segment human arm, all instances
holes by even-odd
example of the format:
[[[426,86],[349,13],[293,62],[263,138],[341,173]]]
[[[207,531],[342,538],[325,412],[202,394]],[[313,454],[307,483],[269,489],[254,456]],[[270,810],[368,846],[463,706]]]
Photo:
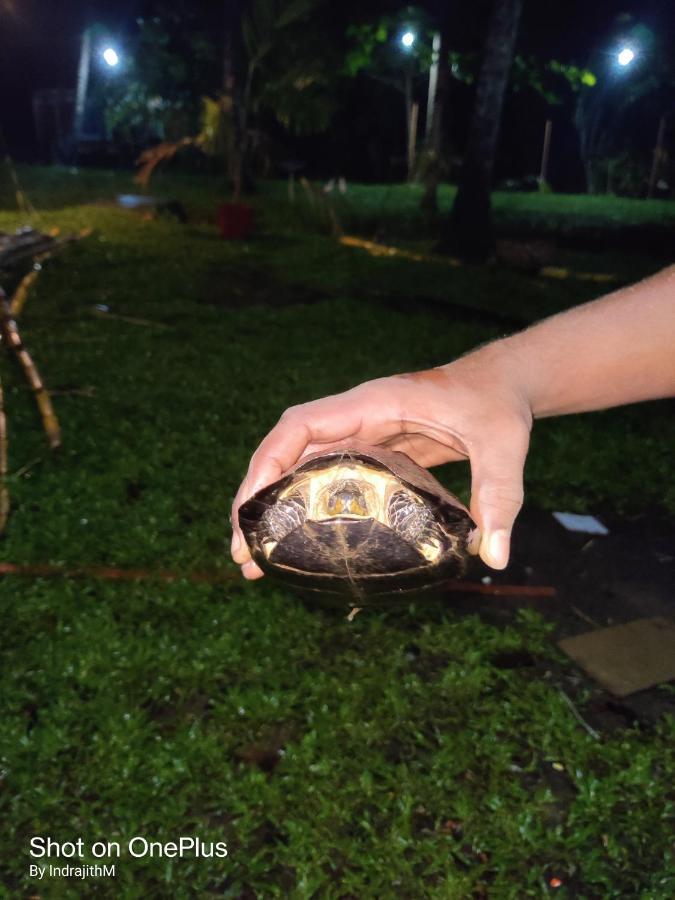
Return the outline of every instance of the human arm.
[[[508,562],[511,529],[523,499],[522,475],[533,418],[600,409],[675,394],[675,266],[648,279],[543,321],[519,333],[487,345],[447,365],[417,373],[397,375],[368,382],[346,392],[288,409],[257,449],[233,505],[233,556],[249,579],[263,574],[251,559],[237,523],[237,510],[242,501],[278,477],[306,454],[351,439],[404,451],[423,467],[469,458],[472,474],[471,511],[482,532],[479,554],[488,565],[502,569]]]

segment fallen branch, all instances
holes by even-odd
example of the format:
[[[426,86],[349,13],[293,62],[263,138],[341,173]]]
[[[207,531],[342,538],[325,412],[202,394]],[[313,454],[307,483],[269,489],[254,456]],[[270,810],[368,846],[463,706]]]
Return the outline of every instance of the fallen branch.
[[[16,480],[22,477],[30,471],[37,465],[43,461],[43,457],[37,457],[25,464],[17,470],[15,472],[11,473],[9,477]]]
[[[78,233],[68,235],[62,238],[57,237],[59,230],[55,229],[48,233],[42,233],[32,229],[26,229],[14,234],[0,233],[0,268],[10,268],[22,259],[29,257],[37,258],[50,255],[68,244],[89,236],[92,232],[91,228],[87,227],[82,229]]]
[[[142,186],[147,187],[154,169],[161,163],[170,160],[181,150],[189,146],[201,147],[206,142],[203,135],[186,136],[174,142],[163,142],[145,150],[140,154],[135,163],[140,168],[133,180]]]
[[[130,324],[163,329],[168,329],[171,327],[165,323],[141,318],[112,313],[106,310],[94,307],[91,311],[94,316],[105,319],[121,321]]]
[[[551,586],[496,584],[487,584],[465,581],[450,581],[443,584],[443,588],[448,591],[474,593],[492,596],[519,596],[542,597],[555,597],[557,593],[555,587]]]
[[[559,693],[577,721],[588,733],[594,740],[600,740],[600,734],[586,722],[579,712],[575,705],[568,695],[561,689],[559,689]]]
[[[155,581],[174,582],[182,579],[200,583],[218,583],[239,579],[239,574],[233,571],[183,574],[162,570],[127,569],[101,566],[83,566],[67,568],[51,564],[15,564],[7,562],[0,562],[0,575],[10,575],[26,577],[49,578],[57,577],[64,578],[91,578],[116,581]]]
[[[163,570],[129,569],[116,567],[82,566],[67,568],[51,564],[16,564],[8,562],[0,562],[0,575],[10,575],[28,577],[97,578],[105,580],[128,581],[151,581],[156,580],[168,582],[183,580],[200,583],[218,584],[218,583],[239,581],[241,577],[237,570],[229,569],[223,571],[180,573]],[[556,596],[555,588],[548,586],[518,585],[486,585],[479,583],[464,581],[450,581],[442,585],[444,589],[451,592],[472,593],[501,596],[540,596],[545,597]]]

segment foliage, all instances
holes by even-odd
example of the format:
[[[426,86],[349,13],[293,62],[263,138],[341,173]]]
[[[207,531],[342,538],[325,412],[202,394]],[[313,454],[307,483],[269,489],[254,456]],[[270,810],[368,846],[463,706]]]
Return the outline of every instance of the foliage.
[[[510,79],[509,88],[517,94],[531,89],[550,105],[559,105],[564,102],[564,94],[569,91],[576,93],[584,86],[592,87],[596,82],[595,76],[590,70],[555,60],[544,62],[531,55],[527,57],[517,53],[514,58]],[[454,51],[450,53],[450,67],[453,78],[469,86],[474,83],[480,62],[479,56],[474,53],[462,53]]]
[[[431,45],[434,29],[427,13],[409,6],[405,12],[396,16],[384,16],[373,22],[352,26],[347,30],[353,44],[346,58],[345,70],[348,75],[354,76],[363,71],[381,80],[401,87],[401,70],[407,65],[417,76],[428,73],[432,58]],[[531,88],[553,106],[563,102],[563,91],[565,87],[575,93],[583,86],[594,86],[597,77],[589,70],[575,65],[554,60],[544,62],[531,55],[527,57],[515,55],[509,87],[517,93]],[[466,85],[474,84],[480,62],[480,55],[474,52],[450,50],[447,61],[452,77],[457,81]],[[418,38],[409,50],[403,51],[398,44],[398,39],[406,22],[418,23]]]
[[[398,612],[362,612],[352,623],[294,597],[268,581],[219,585],[4,580],[0,597],[3,639],[0,684],[0,883],[8,896],[72,896],[74,882],[29,883],[26,844],[32,834],[124,840],[137,833],[162,842],[184,834],[228,842],[228,859],[121,858],[116,879],[95,883],[101,897],[419,897],[458,900],[480,893],[509,898],[541,897],[551,876],[563,881],[558,897],[673,897],[669,790],[675,776],[672,719],[651,728],[621,728],[594,741],[576,721],[558,689],[561,681],[584,716],[592,705],[575,669],[557,653],[548,623],[531,610],[507,618],[500,603],[498,624],[419,597]],[[498,311],[535,316],[582,301],[598,287],[576,282],[546,284],[515,273],[369,257],[297,228],[282,185],[269,185],[260,197],[261,239],[241,244],[223,242],[206,218],[224,181],[158,175],[155,193],[184,201],[193,219],[188,227],[90,203],[130,187],[122,173],[21,170],[43,226],[95,226],[96,234],[47,266],[25,311],[24,334],[38,348],[46,382],[65,393],[55,398],[67,438],[60,457],[45,455],[30,395],[11,366],[2,365],[9,409],[14,512],[0,555],[15,562],[98,563],[191,570],[228,569],[224,522],[251,450],[285,406],[391,371],[433,365],[504,332]],[[675,508],[668,475],[675,424],[667,407],[651,406],[538,423],[527,479],[528,498],[551,509],[572,502],[640,510],[651,501]],[[620,215],[644,222],[673,214],[672,205],[605,198],[503,195],[496,212],[571,228],[584,217],[607,224]],[[370,218],[385,206],[391,224],[420,214],[414,188],[349,187],[355,214]],[[445,482],[465,494],[469,473],[459,465],[440,473]],[[158,326],[91,315],[93,304]],[[500,668],[505,653],[533,658],[527,668]],[[0,228],[15,229],[24,219],[5,211]],[[94,398],[71,391],[89,385]],[[387,304],[399,298],[405,313]]]
[[[242,31],[246,50],[248,71],[252,81],[251,107],[254,112],[266,112],[274,116],[281,125],[289,131],[301,134],[315,133],[327,129],[336,109],[335,89],[340,62],[335,40],[331,40],[328,29],[310,17],[324,4],[326,0],[255,0],[242,21]]]
[[[195,147],[212,156],[221,158],[230,171],[236,197],[240,193],[245,169],[253,148],[262,144],[261,118],[266,114],[272,116],[289,131],[304,134],[323,130],[328,126],[336,107],[334,95],[337,66],[328,36],[319,32],[310,22],[309,16],[323,4],[325,0],[253,0],[241,18],[241,37],[244,48],[243,63],[235,78],[234,90],[213,91],[213,84],[201,99],[200,130],[160,144],[144,152],[139,162],[143,166],[138,179],[146,185],[157,163],[174,156],[177,151],[187,146]]]
[[[350,48],[345,58],[344,72],[352,78],[363,72],[378,80],[402,91],[405,76],[418,79],[429,71],[432,59],[431,47],[433,34],[432,21],[427,13],[418,7],[409,6],[397,14],[382,16],[373,22],[350,26],[347,30]],[[400,42],[401,33],[409,28],[417,36],[411,47],[403,48]]]
[[[125,57],[125,71],[117,76],[108,79],[106,89],[106,120],[108,128],[118,140],[144,145],[153,140],[172,141],[194,131],[199,120],[201,95],[211,90],[219,75],[218,53],[213,38],[194,21],[195,17],[183,3],[172,9],[159,3],[158,15],[138,20],[138,31],[134,48],[130,47]]]
[[[533,56],[527,58],[520,55],[515,55],[511,78],[511,86],[514,91],[518,92],[529,89],[540,95],[550,105],[560,105],[564,99],[562,91],[565,87],[575,93],[579,92],[582,86],[591,88],[596,84],[597,78],[591,71],[572,64],[565,64],[553,59],[543,64]]]
[[[644,197],[646,193],[650,171],[650,164],[649,160],[629,151],[624,151],[606,159],[601,159],[594,162],[595,178],[598,183],[604,174],[607,179],[607,191],[622,196],[640,198]]]

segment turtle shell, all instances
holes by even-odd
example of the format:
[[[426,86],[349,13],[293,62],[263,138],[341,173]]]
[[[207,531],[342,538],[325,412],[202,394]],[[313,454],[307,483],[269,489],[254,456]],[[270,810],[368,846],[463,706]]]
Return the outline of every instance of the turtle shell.
[[[299,589],[350,595],[357,606],[366,602],[368,597],[430,587],[463,574],[477,528],[465,506],[423,468],[401,452],[358,444],[352,444],[305,456],[279,480],[259,491],[239,508],[239,523],[255,562],[266,572]]]

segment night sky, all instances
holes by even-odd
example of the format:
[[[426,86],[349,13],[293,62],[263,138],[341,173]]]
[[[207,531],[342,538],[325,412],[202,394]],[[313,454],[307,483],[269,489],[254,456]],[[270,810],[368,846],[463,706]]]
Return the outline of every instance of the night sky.
[[[3,136],[12,153],[19,158],[30,158],[34,148],[31,102],[33,90],[41,88],[75,86],[80,38],[84,25],[92,21],[104,23],[114,34],[133,35],[136,17],[143,12],[144,0],[0,0],[0,124]],[[518,52],[535,54],[543,60],[552,58],[586,65],[593,50],[614,39],[620,33],[619,16],[626,14],[662,33],[670,33],[675,39],[675,4],[669,0],[567,0],[557,3],[548,3],[541,0],[525,0],[525,10],[518,46]],[[371,18],[384,11],[396,12],[404,5],[373,0],[341,0],[341,8],[353,8],[355,19]],[[460,19],[481,6],[490,7],[484,0],[453,0],[451,15]],[[431,0],[425,5],[431,10],[444,6],[442,0]],[[223,8],[223,0],[213,0],[214,15]]]

